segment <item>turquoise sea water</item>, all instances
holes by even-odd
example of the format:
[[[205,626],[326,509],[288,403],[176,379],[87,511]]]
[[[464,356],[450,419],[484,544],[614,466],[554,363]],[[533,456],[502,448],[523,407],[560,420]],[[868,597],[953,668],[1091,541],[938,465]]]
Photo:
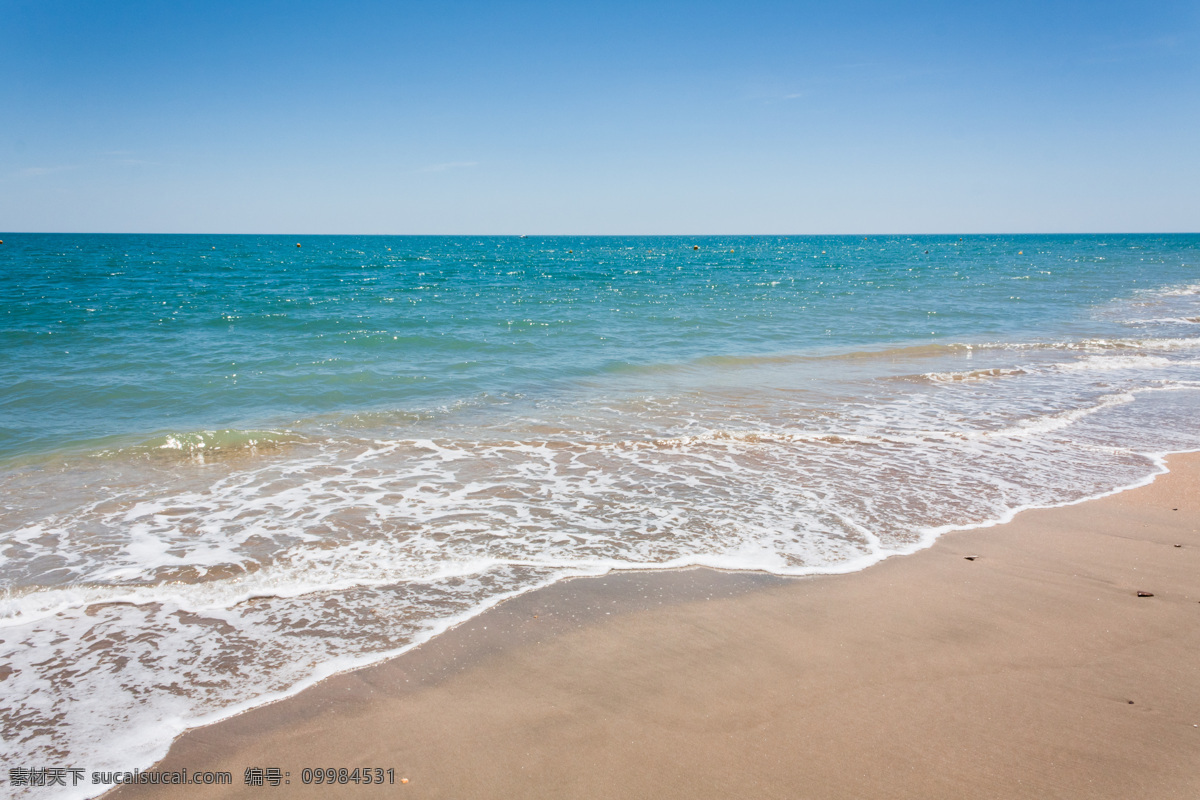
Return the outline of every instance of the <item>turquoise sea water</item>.
[[[507,596],[572,575],[699,564],[797,574],[854,569],[924,545],[940,530],[1002,520],[1024,506],[1060,504],[1142,481],[1159,469],[1158,453],[1200,446],[1200,235],[837,237],[331,237],[0,234],[0,661],[7,701],[0,717],[8,760],[72,760],[89,769],[145,767],[180,728],[300,687],[323,673],[400,651]],[[88,700],[99,693],[112,699],[100,713]]]
[[[259,236],[8,236],[0,255],[0,297],[4,301],[0,369],[6,392],[0,458],[66,447],[86,448],[109,436],[118,444],[136,443],[152,434],[219,428],[239,429],[359,411],[419,411],[490,397],[545,395],[573,380],[622,374],[632,368],[672,367],[713,356],[843,351],[932,343],[1124,334],[1118,323],[1099,327],[1087,310],[1117,297],[1195,279],[1195,237],[836,237],[620,238],[306,237],[301,239]]]

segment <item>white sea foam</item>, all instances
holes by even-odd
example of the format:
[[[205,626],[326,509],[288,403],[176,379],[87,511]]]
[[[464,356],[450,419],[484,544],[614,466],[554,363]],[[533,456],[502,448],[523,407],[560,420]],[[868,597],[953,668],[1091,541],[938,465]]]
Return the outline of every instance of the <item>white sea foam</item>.
[[[980,349],[1017,350],[1044,350],[1079,351],[1086,352],[1093,351],[1132,350],[1136,351],[1157,350],[1173,351],[1200,348],[1200,337],[1191,337],[1171,338],[1165,337],[1131,338],[1095,338],[1072,341],[1031,342],[1027,343],[996,342],[975,346]]]
[[[1167,366],[1172,363],[1170,359],[1160,356],[1141,354],[1134,355],[1119,355],[1091,356],[1071,362],[1053,365],[1055,369],[1066,371],[1100,371],[1111,370],[1144,369]]]
[[[1200,448],[1196,403],[1200,366],[1191,352],[1200,340],[1115,339],[932,351],[905,356],[938,360],[922,382],[858,378],[839,398],[770,389],[784,363],[770,363],[762,386],[603,396],[507,417],[417,430],[382,423],[289,438],[288,448],[203,463],[114,457],[101,464],[80,460],[35,477],[10,475],[2,481],[59,481],[76,494],[61,498],[50,489],[5,511],[2,539],[11,584],[0,600],[3,659],[14,669],[5,682],[4,738],[14,757],[36,760],[60,752],[91,769],[146,766],[179,730],[290,693],[330,673],[404,651],[504,598],[569,576],[698,565],[796,575],[850,571],[927,545],[942,531],[997,523],[1025,508],[1066,503],[1144,481],[1162,468],[1160,451]],[[97,715],[90,697],[112,698],[108,711]]]
[[[930,380],[938,382],[945,382],[968,381],[1020,376],[1026,374],[1026,370],[1020,367],[1002,368],[998,367],[963,371],[935,372],[925,373],[924,377]]]
[[[1162,324],[1175,325],[1179,324],[1190,325],[1200,324],[1200,317],[1160,317],[1156,318],[1144,318],[1127,320],[1127,324],[1134,325],[1160,325]]]
[[[1193,284],[1180,287],[1176,287],[1160,291],[1158,294],[1165,297],[1188,297],[1200,294],[1200,284]]]

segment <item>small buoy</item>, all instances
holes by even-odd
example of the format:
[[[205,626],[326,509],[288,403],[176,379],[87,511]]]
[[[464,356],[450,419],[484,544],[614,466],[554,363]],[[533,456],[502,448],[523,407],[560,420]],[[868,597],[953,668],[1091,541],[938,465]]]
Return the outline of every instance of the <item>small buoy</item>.
[[[568,252],[569,254],[573,254],[573,250],[570,250],[569,248]]]
[[[300,248],[302,244],[298,243],[296,245],[297,248]]]
[[[1019,251],[1018,254],[1019,255],[1023,255],[1023,251]]]
[[[214,250],[216,249],[214,245],[212,248]]]
[[[694,250],[698,250],[700,249],[698,245],[697,245],[693,247]]]

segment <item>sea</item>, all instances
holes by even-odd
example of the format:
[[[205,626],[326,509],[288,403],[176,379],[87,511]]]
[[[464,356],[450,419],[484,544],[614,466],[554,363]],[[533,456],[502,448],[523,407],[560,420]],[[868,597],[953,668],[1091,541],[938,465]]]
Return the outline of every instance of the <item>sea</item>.
[[[1023,509],[1063,505],[1145,483],[1164,470],[1164,453],[1200,449],[1200,235],[481,237],[5,234],[0,249],[0,732],[4,766],[129,770],[151,766],[179,732],[294,693],[327,675],[399,654],[506,599],[573,576],[700,566],[792,576],[853,571],[927,546],[942,532],[1002,523]]]

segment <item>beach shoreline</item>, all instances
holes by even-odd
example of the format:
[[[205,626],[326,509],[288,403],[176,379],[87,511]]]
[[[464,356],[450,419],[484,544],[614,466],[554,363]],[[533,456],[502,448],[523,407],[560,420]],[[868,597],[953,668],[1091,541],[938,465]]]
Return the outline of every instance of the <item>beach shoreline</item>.
[[[245,786],[246,768],[280,769],[290,796],[327,796],[330,787],[303,784],[304,768],[392,768],[397,789],[418,797],[564,797],[616,796],[917,797],[1195,797],[1200,785],[1200,668],[1193,656],[1200,646],[1200,454],[1175,454],[1153,483],[1075,505],[1028,511],[995,527],[942,534],[932,547],[849,574],[795,578],[702,569],[621,573],[569,580],[509,600],[397,658],[329,678],[290,698],[182,734],[154,770],[229,771],[231,786],[123,786],[109,797],[256,797],[271,787]],[[338,796],[373,796],[382,786],[351,783],[337,786]]]

